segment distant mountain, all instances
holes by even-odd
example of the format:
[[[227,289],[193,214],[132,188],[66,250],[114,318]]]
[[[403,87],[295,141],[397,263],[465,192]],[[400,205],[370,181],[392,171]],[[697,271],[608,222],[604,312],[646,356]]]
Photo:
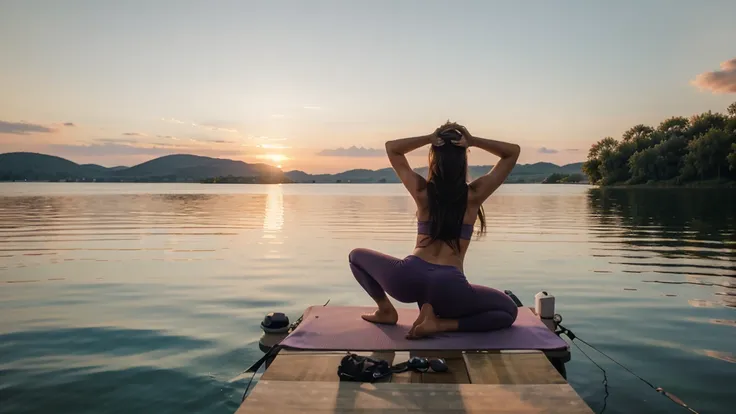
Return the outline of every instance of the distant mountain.
[[[57,181],[74,180],[94,181],[193,182],[207,181],[222,182],[259,182],[374,183],[398,183],[399,180],[392,168],[386,168],[377,170],[355,169],[335,174],[309,174],[302,171],[290,171],[286,173],[275,167],[264,164],[251,164],[240,161],[182,154],[165,156],[131,167],[115,167],[109,168],[95,164],[80,165],[59,157],[35,153],[20,152],[0,154],[0,181],[16,180]],[[559,166],[549,163],[540,162],[533,164],[518,164],[512,172],[506,182],[511,183],[540,183],[553,174],[582,174],[582,163],[578,163]],[[493,166],[470,166],[469,173],[473,179],[489,172]],[[414,169],[418,173],[426,177],[427,167]],[[252,181],[224,179],[228,177],[252,178]]]
[[[84,164],[79,166],[89,171],[93,171],[99,173],[106,173],[110,171],[110,169],[106,167],[100,165],[94,164]],[[126,168],[128,167],[123,167]]]
[[[283,179],[283,173],[280,169],[264,164],[250,164],[240,161],[221,159],[191,155],[171,155],[162,157],[131,167],[116,167],[108,168],[94,164],[80,165],[62,158],[43,154],[20,152],[0,154],[0,180],[33,180],[56,181],[65,180],[108,181],[197,181],[209,178],[225,176],[248,177],[267,177],[271,181]]]
[[[181,154],[161,157],[126,169],[112,172],[114,176],[147,178],[174,176],[181,180],[199,180],[207,178],[228,176],[243,177],[282,176],[283,172],[279,169],[265,164],[250,164],[240,161]]]
[[[94,164],[83,164],[81,166],[91,170],[100,171],[117,171],[122,170],[130,168],[126,166],[106,167],[100,165]]]
[[[70,178],[73,179],[81,178],[98,173],[97,166],[87,165],[80,165],[68,160],[59,157],[41,154],[24,152],[0,154],[0,180],[26,179],[37,180],[54,180]]]
[[[334,183],[338,182],[347,183],[377,183],[381,182],[392,183],[400,182],[392,168],[386,168],[377,170],[356,169],[334,174],[321,174],[313,175],[298,170],[286,172],[286,177],[296,182]],[[540,183],[552,174],[582,174],[582,163],[577,163],[560,166],[550,163],[541,162],[533,164],[518,164],[513,170],[506,182],[511,183]],[[487,165],[485,166],[469,166],[469,173],[472,178],[477,178],[489,172],[493,166]],[[426,178],[428,167],[422,167],[414,170]]]

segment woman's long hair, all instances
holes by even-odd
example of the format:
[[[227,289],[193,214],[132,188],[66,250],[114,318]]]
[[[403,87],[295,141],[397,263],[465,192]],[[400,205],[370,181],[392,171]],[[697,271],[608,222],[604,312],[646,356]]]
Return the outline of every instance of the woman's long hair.
[[[441,146],[431,146],[429,153],[427,184],[427,190],[429,205],[430,239],[444,241],[455,251],[460,251],[460,237],[468,200],[468,170],[467,149],[453,144],[451,140],[459,140],[463,135],[456,129],[443,127],[439,135],[446,143]],[[483,207],[481,206],[478,213],[480,221],[480,233],[485,233],[486,225]]]

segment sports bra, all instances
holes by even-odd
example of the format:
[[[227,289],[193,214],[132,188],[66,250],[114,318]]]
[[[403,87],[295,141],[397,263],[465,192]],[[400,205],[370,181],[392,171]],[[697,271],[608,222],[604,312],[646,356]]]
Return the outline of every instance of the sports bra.
[[[472,236],[474,228],[474,224],[469,224],[463,223],[461,229],[460,238],[466,240],[470,240]],[[417,221],[419,234],[427,235],[431,234],[431,223],[428,221]]]

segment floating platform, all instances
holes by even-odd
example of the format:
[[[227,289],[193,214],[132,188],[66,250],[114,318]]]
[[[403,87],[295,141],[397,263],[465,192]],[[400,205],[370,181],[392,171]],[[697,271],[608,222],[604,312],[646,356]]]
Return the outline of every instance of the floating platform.
[[[257,413],[357,413],[374,412],[403,413],[407,411],[426,413],[540,413],[591,414],[592,411],[566,381],[564,367],[565,358],[569,359],[569,349],[558,349],[545,351],[532,349],[498,350],[431,350],[419,349],[404,351],[377,350],[379,351],[281,349],[276,356],[266,362],[266,371],[238,410],[236,414]],[[445,359],[449,369],[445,372],[402,372],[375,383],[365,383],[340,381],[336,371],[343,357],[351,352],[356,354],[384,360],[392,364],[403,362],[414,356]],[[280,342],[286,335],[267,335],[261,343]],[[305,312],[305,321],[309,313]]]

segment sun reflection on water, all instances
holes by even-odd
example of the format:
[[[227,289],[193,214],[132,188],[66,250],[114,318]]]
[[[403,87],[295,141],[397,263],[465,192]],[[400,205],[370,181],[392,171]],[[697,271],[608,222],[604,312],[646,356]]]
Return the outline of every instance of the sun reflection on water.
[[[265,210],[263,225],[264,233],[276,233],[282,230],[284,222],[283,188],[281,184],[272,185],[270,184],[267,192],[266,211]]]

